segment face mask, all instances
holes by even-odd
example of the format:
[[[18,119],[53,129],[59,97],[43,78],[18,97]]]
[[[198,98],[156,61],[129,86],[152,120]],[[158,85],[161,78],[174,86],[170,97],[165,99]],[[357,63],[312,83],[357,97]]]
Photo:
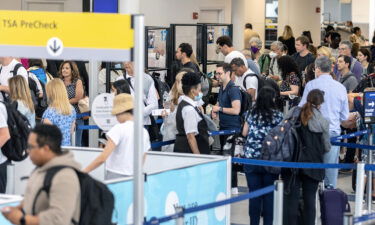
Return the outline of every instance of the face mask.
[[[252,46],[251,47],[251,51],[255,54],[259,51],[259,48]]]
[[[271,58],[274,58],[278,55],[274,52],[270,52],[269,55]]]
[[[197,102],[201,100],[203,96],[203,94],[201,91],[197,97],[196,95],[194,101],[196,101]]]

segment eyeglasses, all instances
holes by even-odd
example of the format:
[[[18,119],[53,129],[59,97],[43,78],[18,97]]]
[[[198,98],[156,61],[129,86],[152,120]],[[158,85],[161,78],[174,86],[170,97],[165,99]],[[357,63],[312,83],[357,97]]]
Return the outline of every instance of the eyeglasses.
[[[32,150],[39,147],[39,146],[32,145],[28,144],[27,146],[27,150]]]
[[[215,76],[220,76],[225,74],[221,72],[215,72]]]
[[[343,51],[347,49],[348,48],[338,48],[339,51]]]

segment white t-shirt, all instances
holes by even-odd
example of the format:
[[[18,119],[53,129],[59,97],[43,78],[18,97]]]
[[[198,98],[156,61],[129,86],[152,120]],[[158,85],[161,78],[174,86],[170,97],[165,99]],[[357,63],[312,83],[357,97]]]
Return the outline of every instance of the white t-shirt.
[[[126,121],[128,122],[118,124],[111,128],[109,132],[107,133],[107,137],[111,139],[115,143],[116,147],[107,160],[105,166],[108,171],[119,174],[129,176],[133,175],[133,158],[135,149],[134,144],[134,121]],[[146,152],[151,148],[150,143],[149,135],[146,129],[143,129],[143,137],[144,147],[143,151]]]
[[[6,108],[4,104],[0,103],[0,128],[3,128],[8,127],[7,122],[7,113]],[[4,163],[7,159],[2,153],[0,148],[0,164]]]
[[[247,91],[249,89],[256,89],[255,94],[255,98],[256,100],[258,89],[258,78],[255,76],[248,76],[246,79],[246,90],[243,84],[243,79],[245,79],[246,75],[251,74],[255,74],[249,69],[240,77],[236,76],[235,83],[235,85],[239,87],[243,90]]]
[[[182,96],[181,101],[183,100],[189,103],[191,105],[185,106],[182,110],[182,116],[184,121],[184,125],[185,133],[188,134],[193,133],[196,135],[200,134],[199,133],[198,128],[198,124],[202,119],[202,118],[198,113],[194,107],[198,107],[199,106],[197,102],[186,96]]]
[[[246,67],[247,69],[248,67],[248,65],[246,57],[240,52],[235,50],[229,53],[229,54],[225,56],[224,62],[230,64],[233,59],[236,58],[241,58],[243,60],[244,64]]]
[[[15,66],[15,65],[19,63],[16,59],[13,59],[9,65],[5,66],[1,66],[0,81],[0,85],[9,86],[8,83],[8,79],[12,77],[13,77],[13,70]],[[26,80],[27,83],[28,79],[28,74],[27,70],[23,67],[20,67],[17,72],[17,75],[19,75],[23,76]],[[0,96],[0,100],[3,100],[3,97],[1,93]]]

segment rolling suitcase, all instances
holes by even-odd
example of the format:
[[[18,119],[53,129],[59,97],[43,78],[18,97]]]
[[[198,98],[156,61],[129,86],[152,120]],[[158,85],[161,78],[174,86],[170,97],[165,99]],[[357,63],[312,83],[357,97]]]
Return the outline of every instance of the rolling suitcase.
[[[321,217],[322,225],[343,225],[343,216],[345,212],[350,212],[350,204],[349,204],[347,195],[341,190],[339,189],[325,189],[319,191],[320,202],[321,212]]]

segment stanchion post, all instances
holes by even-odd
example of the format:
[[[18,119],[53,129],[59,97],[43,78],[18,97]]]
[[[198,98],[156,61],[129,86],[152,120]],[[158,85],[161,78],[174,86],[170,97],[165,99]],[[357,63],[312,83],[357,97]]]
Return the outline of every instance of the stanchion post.
[[[353,215],[350,213],[345,213],[344,216],[343,222],[344,221],[343,225],[353,225]]]
[[[362,204],[364,192],[364,187],[365,165],[363,162],[359,162],[357,165],[357,171],[356,186],[355,205],[355,217],[360,217],[362,214]]]
[[[183,215],[180,217],[176,218],[176,225],[184,225],[184,215]],[[176,213],[182,213],[184,209],[182,208],[184,207],[176,207]]]
[[[367,207],[368,213],[371,213],[372,205],[372,171],[368,171],[367,182]],[[369,140],[369,145],[372,146],[373,144],[373,139],[372,126],[370,123],[369,128],[369,136],[368,134]],[[371,150],[367,150],[369,151],[368,162],[368,164],[372,164],[373,158],[373,153]]]
[[[278,180],[276,181],[275,182],[274,200],[274,204],[273,215],[274,213],[273,220],[273,225],[282,225],[283,223],[283,201],[284,185],[282,180]]]

